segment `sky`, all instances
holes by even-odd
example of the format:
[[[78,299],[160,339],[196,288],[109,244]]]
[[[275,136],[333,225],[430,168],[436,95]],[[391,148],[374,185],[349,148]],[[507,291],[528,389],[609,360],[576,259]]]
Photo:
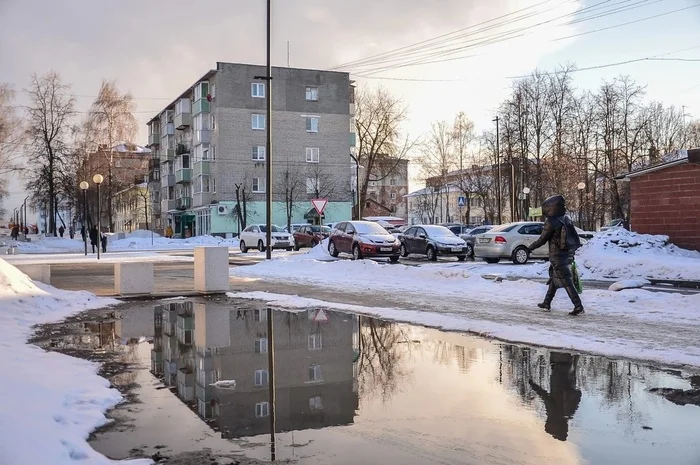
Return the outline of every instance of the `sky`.
[[[464,111],[480,131],[491,128],[498,104],[507,97],[514,78],[536,69],[550,70],[569,62],[583,68],[650,57],[700,60],[700,0],[431,0],[353,0],[272,0],[272,60],[274,66],[286,66],[288,61],[292,67],[328,69],[464,29],[462,41],[438,42],[440,47],[458,47],[452,55],[437,55],[424,42],[418,53],[431,54],[427,64],[397,67],[407,61],[391,62],[391,69],[377,69],[380,65],[343,67],[360,86],[381,86],[402,98],[410,113],[404,129],[413,139],[427,133],[433,121],[452,120],[457,112]],[[122,90],[130,90],[135,98],[141,128],[138,143],[146,143],[146,121],[219,61],[265,64],[265,1],[211,0],[200,4],[178,0],[122,0],[117,3],[88,0],[0,0],[0,81],[12,84],[18,93],[17,104],[25,104],[29,75],[55,69],[72,87],[79,111],[86,112],[103,79],[114,79]],[[576,72],[575,86],[593,90],[603,82],[625,73],[647,88],[647,99],[685,107],[687,118],[700,117],[700,61],[648,61]],[[522,29],[515,39],[475,47],[478,38],[514,30]],[[25,198],[20,181],[13,180],[5,206],[10,212]],[[506,19],[512,22],[485,32],[476,32]],[[618,8],[628,8],[616,14],[604,14]],[[576,22],[571,20],[594,16],[598,18]],[[472,48],[463,49],[466,40],[471,41]]]

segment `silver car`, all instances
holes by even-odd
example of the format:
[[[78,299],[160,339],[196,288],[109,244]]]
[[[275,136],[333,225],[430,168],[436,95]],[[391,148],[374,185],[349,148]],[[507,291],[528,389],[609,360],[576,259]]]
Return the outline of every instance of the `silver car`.
[[[486,233],[477,235],[474,245],[474,257],[481,258],[488,263],[497,263],[502,259],[510,259],[516,264],[526,264],[529,258],[548,258],[548,248],[546,244],[530,253],[527,247],[542,235],[543,222],[517,222],[495,227]]]
[[[476,241],[476,237],[479,235],[488,232],[495,227],[491,225],[483,225],[464,232],[458,236],[463,239],[467,244],[467,257],[474,257],[474,245]]]

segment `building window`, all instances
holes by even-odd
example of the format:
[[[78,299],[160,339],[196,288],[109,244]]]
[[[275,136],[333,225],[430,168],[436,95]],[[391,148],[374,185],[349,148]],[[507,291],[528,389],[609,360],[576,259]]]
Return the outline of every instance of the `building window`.
[[[319,148],[310,147],[306,147],[306,162],[309,163],[319,163]]]
[[[307,86],[306,89],[306,100],[309,101],[317,101],[318,99],[318,87]]]
[[[390,180],[390,184],[391,186],[395,186],[396,184],[396,179],[393,177],[391,177]]]
[[[309,368],[309,377],[308,381],[313,382],[318,382],[323,380],[321,366],[319,365],[311,365]]]
[[[194,91],[194,101],[196,101],[206,98],[208,91],[208,82],[200,82],[195,86]]]
[[[267,402],[262,402],[260,403],[256,403],[255,406],[255,417],[258,418],[268,417],[269,415],[269,403]]]
[[[253,146],[252,149],[252,160],[257,161],[264,161],[265,159],[265,155],[266,147],[262,146]]]
[[[257,340],[256,338],[254,345],[255,353],[267,353],[268,349],[268,342],[267,338],[258,338]]]
[[[214,114],[211,114],[211,128],[213,131],[216,127],[216,119]]]
[[[216,160],[216,146],[211,145],[211,152],[212,160]]]
[[[267,312],[262,310],[254,310],[254,321],[259,322],[263,322],[267,321]]]
[[[265,130],[265,122],[266,118],[264,114],[252,114],[252,129],[257,130]]]
[[[315,396],[309,398],[309,406],[310,410],[314,411],[321,410],[323,409],[322,398],[321,396]]]
[[[369,184],[370,187],[376,187],[377,183],[376,181],[370,181]]]
[[[318,180],[317,178],[309,177],[306,182],[306,190],[307,194],[316,194],[318,190]]]
[[[322,348],[322,335],[320,334],[310,334],[308,337],[308,349],[311,350],[321,350]]]
[[[214,83],[212,83],[211,86],[210,90],[210,94],[213,100],[216,96],[216,87]]]
[[[210,191],[210,179],[209,175],[203,175],[199,178],[201,178],[201,192],[205,193],[209,193]]]
[[[216,178],[211,178],[212,192],[212,193],[216,193]]]
[[[208,160],[209,158],[209,150],[205,148],[203,148],[202,151],[202,160]]]
[[[396,193],[391,193],[390,197],[392,201],[393,200],[396,200],[397,196]]]
[[[263,193],[265,192],[265,188],[264,179],[262,178],[257,178],[257,177],[252,179],[252,191],[255,193]]]
[[[265,87],[264,83],[252,83],[251,86],[251,96],[257,98],[264,98],[265,96]]]
[[[317,133],[319,128],[319,120],[320,118],[316,116],[307,116],[306,119],[306,131],[309,132]]]
[[[257,370],[256,369],[254,378],[255,384],[255,386],[267,386],[268,382],[268,371],[263,369],[264,370]]]

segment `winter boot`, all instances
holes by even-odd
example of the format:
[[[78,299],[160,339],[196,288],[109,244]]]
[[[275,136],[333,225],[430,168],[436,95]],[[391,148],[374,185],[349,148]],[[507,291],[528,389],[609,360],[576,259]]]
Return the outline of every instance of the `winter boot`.
[[[557,289],[551,279],[550,279],[548,283],[548,289],[544,299],[542,303],[537,304],[538,307],[547,311],[551,310],[551,303],[556,293]]]
[[[565,289],[571,301],[574,305],[574,310],[568,315],[575,316],[585,313],[583,305],[579,295],[571,279],[567,279],[567,285]]]

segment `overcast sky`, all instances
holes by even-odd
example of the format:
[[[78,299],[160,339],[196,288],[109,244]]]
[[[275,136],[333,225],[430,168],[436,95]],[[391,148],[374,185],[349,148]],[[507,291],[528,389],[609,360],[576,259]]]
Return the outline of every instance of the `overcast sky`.
[[[526,74],[536,67],[549,70],[568,61],[587,67],[661,55],[670,58],[700,58],[700,7],[665,15],[676,9],[700,5],[700,0],[513,0],[273,0],[273,66],[287,66],[287,41],[290,41],[290,66],[325,69],[419,42],[510,14],[507,19],[528,15],[520,21],[488,32],[492,35],[518,27],[533,26],[516,39],[435,57],[436,63],[377,71],[376,67],[346,67],[361,85],[382,85],[403,98],[411,113],[405,130],[416,136],[427,131],[432,120],[452,120],[457,111],[465,111],[480,130],[488,128],[500,101],[507,97],[512,76]],[[26,87],[30,73],[56,69],[73,87],[80,111],[86,110],[97,92],[102,78],[115,79],[121,88],[130,90],[137,99],[141,131],[138,143],[145,144],[147,120],[218,61],[265,63],[265,0],[211,0],[204,2],[165,0],[0,0],[0,82],[11,82],[17,91]],[[602,80],[626,73],[647,87],[647,98],[685,107],[689,118],[700,113],[700,62],[661,62],[655,61],[577,72],[574,81],[578,87],[596,89]],[[573,12],[585,8],[631,7],[637,4],[639,8],[570,25]],[[4,206],[11,212],[24,198],[16,181]],[[652,16],[658,17],[622,26]],[[20,92],[18,104],[26,96]]]

